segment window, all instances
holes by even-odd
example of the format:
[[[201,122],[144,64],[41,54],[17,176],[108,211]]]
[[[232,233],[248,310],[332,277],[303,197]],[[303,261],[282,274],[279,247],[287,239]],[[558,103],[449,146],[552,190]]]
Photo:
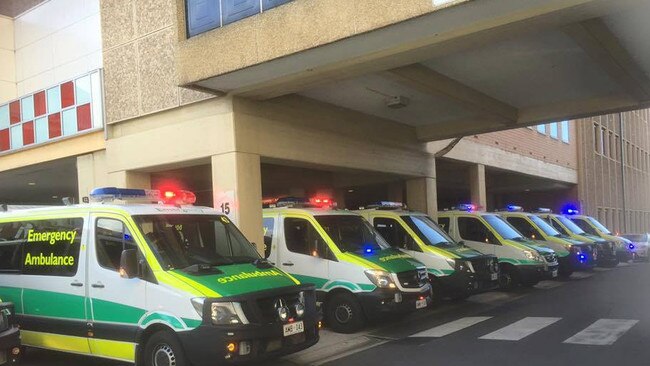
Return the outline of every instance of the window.
[[[0,272],[19,272],[21,268],[22,247],[21,244],[23,243],[22,236],[23,236],[22,223],[18,222],[11,223],[0,224]]]
[[[121,220],[101,218],[96,221],[96,243],[97,261],[101,267],[115,271],[119,270],[122,252],[127,249],[138,249],[130,232]]]
[[[275,218],[263,218],[264,236],[264,250],[265,258],[269,258],[271,251],[273,238],[275,226]]]
[[[284,223],[286,245],[288,250],[295,253],[307,255],[313,255],[318,254],[318,248],[326,248],[326,245],[322,238],[310,222],[304,219],[296,218],[285,218]]]
[[[396,220],[387,218],[374,218],[374,227],[392,247],[415,251],[421,251],[416,242]]]
[[[542,134],[546,134],[546,125],[537,125],[536,128],[538,132]]]
[[[564,235],[569,235],[570,233],[566,232],[568,231],[564,229],[561,224],[556,221],[552,219],[551,218],[550,223],[554,229],[555,228],[556,230]]]
[[[442,217],[438,218],[438,224],[443,230],[449,234],[449,229],[450,219],[445,217]]]
[[[80,218],[56,219],[32,221],[23,221],[19,223],[19,227],[14,227],[17,231],[14,237],[23,243],[22,265],[22,273],[30,275],[74,276],[77,272],[81,239],[84,221]]]
[[[598,125],[594,123],[593,128],[593,137],[594,149],[596,153],[599,153],[603,150],[599,149],[599,134],[600,128],[599,130]]]
[[[532,239],[542,240],[544,238],[539,231],[529,223],[526,219],[518,217],[507,217],[506,220],[527,238]]]
[[[472,241],[493,244],[497,244],[496,238],[494,236],[490,231],[479,219],[471,217],[458,217],[458,228],[461,239]]]
[[[598,236],[598,232],[589,224],[584,220],[580,219],[572,219],[573,222],[580,228],[584,231],[589,234]]]
[[[570,139],[569,138],[570,131],[569,130],[569,121],[562,121],[561,124],[561,140],[566,143],[569,143]]]
[[[549,125],[550,129],[550,133],[549,133],[551,138],[558,139],[558,123],[554,122]]]
[[[390,246],[372,226],[370,223],[360,216],[354,215],[317,215],[315,219],[325,231],[329,237],[342,252],[365,253],[369,250],[376,251],[390,248]]]
[[[606,130],[603,126],[600,131],[599,138],[599,151],[605,156],[609,156],[607,149],[607,144],[605,143],[605,139],[607,134]]]

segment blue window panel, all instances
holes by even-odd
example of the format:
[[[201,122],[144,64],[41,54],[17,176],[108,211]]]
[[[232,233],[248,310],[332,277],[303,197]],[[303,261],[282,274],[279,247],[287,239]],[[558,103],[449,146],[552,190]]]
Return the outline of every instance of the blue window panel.
[[[61,101],[60,88],[61,87],[57,86],[47,90],[47,113],[50,114],[60,111],[61,107]]]
[[[561,137],[562,141],[568,143],[569,141],[569,121],[562,121],[561,124]]]
[[[285,4],[293,0],[262,0],[262,10],[265,11],[272,8]]]
[[[558,138],[558,123],[552,123],[548,126],[550,126],[550,137],[556,139]]]
[[[22,124],[19,124],[12,127],[11,126],[10,133],[10,144],[11,149],[17,149],[23,147],[23,143]]]
[[[10,124],[9,119],[9,105],[7,104],[5,105],[0,106],[0,130],[8,128]]]
[[[75,85],[76,105],[82,105],[91,102],[91,84],[90,75],[86,75],[86,76],[79,78],[75,80]]]
[[[29,96],[21,99],[21,111],[22,121],[30,121],[34,119],[34,104],[33,95]]]
[[[229,24],[237,21],[260,13],[261,9],[259,0],[222,0],[223,21],[223,25]]]
[[[62,136],[68,136],[73,135],[77,133],[77,121],[76,108],[72,108],[66,110],[62,112],[62,129],[63,127]]]
[[[221,19],[220,15],[221,11],[220,0],[186,0],[187,12],[187,27],[188,35],[191,37],[218,27],[221,25]]]
[[[34,125],[35,131],[35,143],[39,143],[46,142],[49,138],[49,130],[47,117],[36,118]]]
[[[537,125],[536,128],[539,133],[546,134],[546,125]]]

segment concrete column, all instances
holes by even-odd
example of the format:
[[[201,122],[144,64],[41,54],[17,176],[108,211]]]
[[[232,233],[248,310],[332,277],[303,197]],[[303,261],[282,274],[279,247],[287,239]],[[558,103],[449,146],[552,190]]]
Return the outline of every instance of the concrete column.
[[[147,189],[151,189],[151,178],[149,173],[145,173],[133,171],[119,171],[117,172],[113,172],[108,174],[109,180],[109,185],[119,188],[130,188]]]
[[[407,193],[406,202],[410,210],[412,210],[426,213],[433,218],[437,218],[437,201],[436,182],[435,178],[427,177],[423,177],[421,178],[411,179],[406,181],[406,189]]]
[[[106,154],[105,150],[89,153],[91,154],[82,155],[77,157],[77,170],[79,202],[82,202],[83,197],[87,197],[93,188],[109,186],[109,182],[106,161]]]
[[[485,165],[481,164],[477,164],[470,167],[469,173],[471,196],[471,202],[484,210],[487,210],[487,194],[486,190],[485,169]]]
[[[212,156],[212,179],[215,208],[228,216],[239,228],[250,241],[256,243],[258,250],[263,253],[264,248],[263,238],[261,177],[260,156],[255,154],[236,152],[232,152],[223,154]]]

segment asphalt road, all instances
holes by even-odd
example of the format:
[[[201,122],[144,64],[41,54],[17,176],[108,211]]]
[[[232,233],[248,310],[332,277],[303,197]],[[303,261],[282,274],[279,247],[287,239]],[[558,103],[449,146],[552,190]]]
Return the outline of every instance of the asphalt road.
[[[582,366],[614,365],[619,366],[650,364],[650,264],[635,263],[609,270],[597,270],[591,273],[578,273],[566,281],[545,281],[535,288],[509,293],[494,292],[473,297],[461,303],[447,303],[432,311],[428,310],[399,319],[383,320],[364,333],[363,337],[374,340],[372,348],[329,352],[328,348],[335,349],[336,345],[318,345],[309,350],[313,354],[326,356],[316,361],[300,362],[310,357],[294,357],[267,363],[274,366],[281,365],[323,364],[341,366],[367,364],[374,366],[391,365],[443,365],[458,366],[471,365]],[[29,349],[23,364],[31,366],[57,365],[122,366],[120,363],[46,351]]]

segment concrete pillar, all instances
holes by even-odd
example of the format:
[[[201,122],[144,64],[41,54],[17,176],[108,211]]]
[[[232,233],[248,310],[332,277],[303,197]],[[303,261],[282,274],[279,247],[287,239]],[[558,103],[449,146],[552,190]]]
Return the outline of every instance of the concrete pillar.
[[[83,197],[87,197],[93,188],[109,186],[108,174],[106,162],[106,154],[105,150],[89,153],[91,154],[82,155],[77,157],[77,169],[79,202],[82,202]]]
[[[426,213],[433,218],[437,218],[437,201],[436,182],[435,178],[427,177],[423,177],[421,178],[411,179],[406,181],[406,189],[407,193],[406,202],[410,210],[412,210]]]
[[[109,185],[119,188],[130,188],[147,189],[151,189],[151,178],[149,173],[138,172],[134,171],[119,171],[117,172],[113,172],[108,174],[109,181]]]
[[[256,243],[259,252],[263,254],[264,246],[263,239],[261,174],[260,155],[238,152],[231,152],[212,156],[212,180],[215,208],[228,216],[239,228],[250,241]]]
[[[485,165],[481,164],[477,164],[470,167],[469,174],[470,185],[471,195],[471,202],[479,207],[484,210],[487,210],[487,195],[486,188],[485,169]]]

